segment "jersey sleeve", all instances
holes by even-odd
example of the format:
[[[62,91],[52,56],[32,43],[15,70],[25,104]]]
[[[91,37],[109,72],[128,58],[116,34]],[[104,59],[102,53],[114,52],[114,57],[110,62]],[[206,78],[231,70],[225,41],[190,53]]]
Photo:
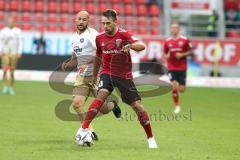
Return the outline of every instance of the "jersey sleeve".
[[[163,51],[166,55],[169,51],[169,49],[166,41],[165,40],[163,48]]]
[[[126,32],[125,35],[127,39],[128,42],[133,43],[139,41],[135,36],[133,36],[131,32]]]
[[[186,50],[190,50],[193,49],[193,46],[190,40],[188,38],[186,41]]]
[[[73,43],[74,35],[72,35],[72,37],[70,39],[69,43],[71,46],[71,51],[70,49],[71,53],[76,53],[74,51],[74,47]]]
[[[96,48],[97,47],[96,44],[96,37],[98,34],[98,32],[97,31],[92,29],[90,33],[90,35],[89,40],[93,47]]]
[[[99,39],[98,41],[97,37],[95,41],[97,50],[96,51],[96,56],[101,57],[102,55],[102,51],[101,47],[99,43]]]
[[[1,53],[3,49],[2,50],[3,46],[3,30],[1,30],[0,33],[0,55]]]
[[[23,39],[22,32],[19,28],[18,32],[19,36],[18,34],[18,54],[22,54],[23,50]]]

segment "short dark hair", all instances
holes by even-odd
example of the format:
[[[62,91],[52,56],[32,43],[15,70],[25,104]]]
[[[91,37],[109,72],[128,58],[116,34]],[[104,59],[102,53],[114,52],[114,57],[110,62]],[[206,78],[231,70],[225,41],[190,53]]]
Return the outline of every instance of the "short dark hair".
[[[111,9],[108,9],[106,10],[101,14],[105,17],[110,18],[111,17],[114,21],[117,20],[117,12],[115,10]]]
[[[179,21],[173,21],[172,20],[171,25],[176,24],[180,26],[180,25]]]

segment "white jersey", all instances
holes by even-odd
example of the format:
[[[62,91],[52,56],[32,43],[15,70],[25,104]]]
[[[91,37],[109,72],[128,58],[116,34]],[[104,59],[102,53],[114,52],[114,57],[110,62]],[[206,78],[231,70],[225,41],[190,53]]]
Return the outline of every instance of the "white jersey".
[[[19,28],[15,27],[12,28],[6,27],[2,29],[0,33],[0,53],[9,54],[21,54],[22,47],[21,46],[21,30]]]
[[[86,63],[92,60],[93,60],[94,57],[96,53],[96,45],[95,43],[96,37],[98,34],[98,32],[94,29],[88,27],[83,33],[79,34],[77,32],[72,36],[71,40],[72,48],[72,52],[77,56],[78,66],[78,70],[80,75],[85,76],[91,76],[93,73],[93,64],[88,64],[85,70],[81,72],[80,69],[80,68],[82,65],[86,65]]]

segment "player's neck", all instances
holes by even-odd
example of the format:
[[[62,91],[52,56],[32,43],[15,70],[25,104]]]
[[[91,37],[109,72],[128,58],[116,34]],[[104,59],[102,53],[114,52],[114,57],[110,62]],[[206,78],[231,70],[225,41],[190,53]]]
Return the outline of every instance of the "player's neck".
[[[118,27],[115,27],[114,31],[110,34],[105,33],[109,36],[113,36],[117,33],[118,29]]]
[[[86,31],[87,28],[83,29],[85,30],[77,30],[77,34],[81,34]]]
[[[172,38],[175,39],[175,40],[179,38],[181,36],[178,34],[176,35],[172,35]]]

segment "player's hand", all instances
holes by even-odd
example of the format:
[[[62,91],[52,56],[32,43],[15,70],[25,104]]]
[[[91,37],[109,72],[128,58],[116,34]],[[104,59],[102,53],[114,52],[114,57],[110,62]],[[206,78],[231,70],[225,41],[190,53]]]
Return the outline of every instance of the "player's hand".
[[[183,58],[184,55],[183,54],[178,52],[178,54],[177,52],[175,56],[178,60],[182,58]]]
[[[64,61],[61,66],[61,70],[64,71],[66,71],[66,63]]]
[[[126,53],[130,53],[129,52],[132,46],[132,44],[128,44],[124,46],[123,46],[121,50],[122,51]]]
[[[97,84],[97,76],[93,76],[92,83],[93,86]]]
[[[166,55],[166,58],[167,60],[170,59],[170,53],[169,51]]]
[[[87,67],[87,65],[81,65],[79,68],[79,73],[83,73]]]
[[[17,54],[17,58],[19,59],[23,56],[21,54]]]

